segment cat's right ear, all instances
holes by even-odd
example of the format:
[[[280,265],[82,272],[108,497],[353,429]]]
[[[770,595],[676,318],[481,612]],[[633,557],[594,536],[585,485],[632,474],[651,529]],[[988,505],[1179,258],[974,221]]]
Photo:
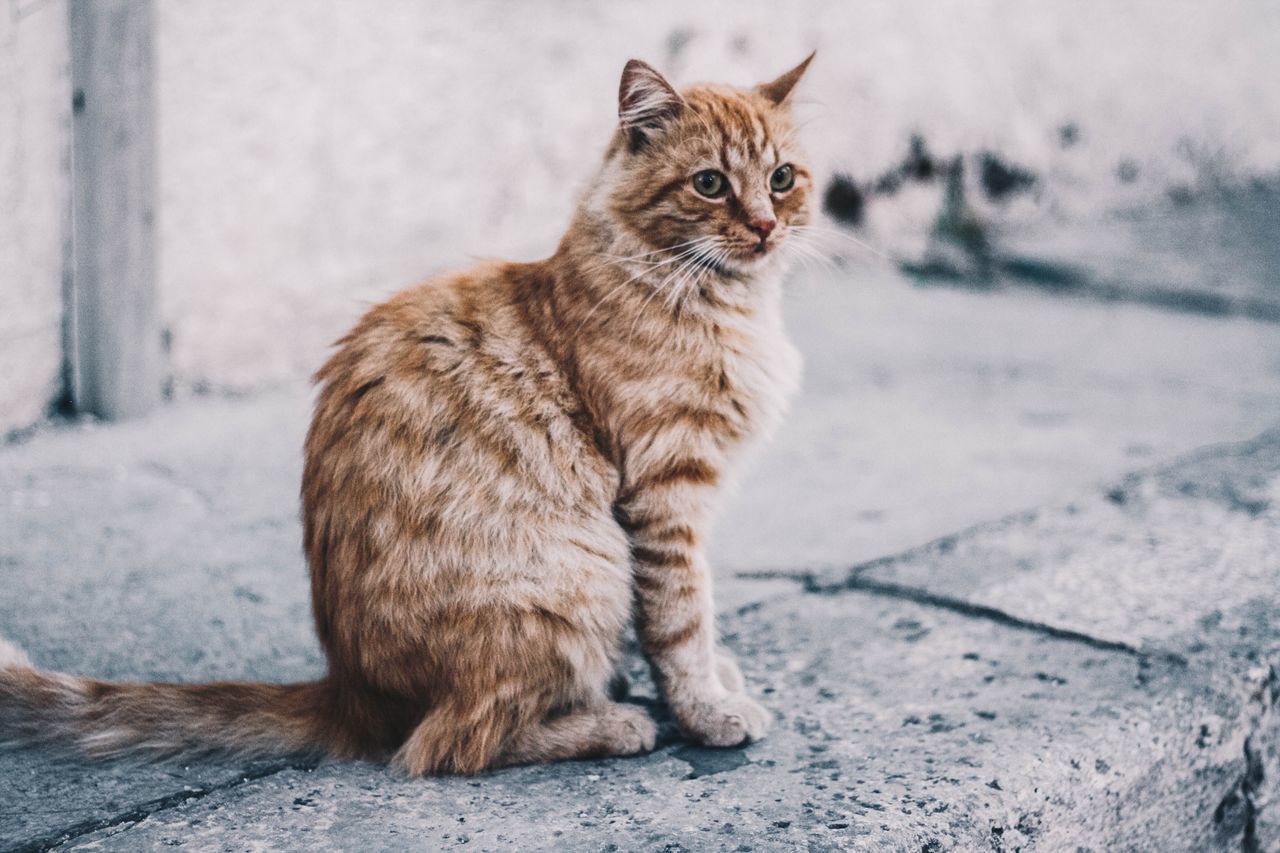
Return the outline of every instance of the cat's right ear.
[[[634,151],[640,148],[649,136],[662,130],[664,126],[677,117],[684,107],[684,102],[672,86],[653,68],[640,60],[632,59],[624,67],[619,88],[619,116],[621,128],[627,136]]]

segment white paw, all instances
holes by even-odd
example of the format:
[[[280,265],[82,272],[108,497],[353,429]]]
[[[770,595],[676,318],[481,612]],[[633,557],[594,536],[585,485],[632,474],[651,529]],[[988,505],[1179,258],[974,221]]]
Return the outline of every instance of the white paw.
[[[715,654],[715,669],[717,677],[725,690],[731,693],[742,693],[744,688],[744,679],[740,668],[735,659],[725,651],[717,650]]]
[[[770,717],[765,708],[742,693],[729,693],[714,700],[695,702],[684,708],[676,708],[676,714],[682,728],[689,737],[705,745],[723,747],[735,746],[762,738],[769,727]]]

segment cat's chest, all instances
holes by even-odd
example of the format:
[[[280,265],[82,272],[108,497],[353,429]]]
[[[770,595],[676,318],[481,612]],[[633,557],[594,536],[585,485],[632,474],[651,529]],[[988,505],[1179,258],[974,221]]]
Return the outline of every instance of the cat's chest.
[[[722,372],[713,400],[721,406],[727,406],[734,411],[745,410],[747,431],[744,440],[773,432],[798,388],[801,370],[801,356],[777,324],[749,330],[750,334],[730,337],[717,352],[716,365]]]
[[[799,354],[777,324],[718,329],[693,344],[655,357],[649,374],[628,385],[620,398],[618,432],[624,446],[667,445],[674,441],[732,456],[736,450],[769,435],[781,420],[798,385],[801,363]]]

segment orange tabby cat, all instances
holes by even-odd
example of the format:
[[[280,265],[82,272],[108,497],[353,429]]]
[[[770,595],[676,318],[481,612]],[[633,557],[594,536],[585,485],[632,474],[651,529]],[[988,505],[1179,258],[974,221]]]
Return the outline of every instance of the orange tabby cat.
[[[776,426],[798,378],[799,356],[782,334],[779,290],[788,233],[807,222],[812,179],[794,143],[788,97],[812,57],[774,81],[750,90],[702,84],[677,93],[652,67],[634,60],[625,65],[620,88],[620,125],[561,245],[550,259],[535,263],[487,263],[400,294],[366,314],[316,376],[321,387],[307,441],[302,496],[316,625],[330,666],[324,679],[312,683],[123,684],[38,672],[0,641],[0,734],[10,739],[69,739],[91,756],[219,749],[249,755],[313,751],[333,756],[386,759],[408,773],[471,773],[513,763],[641,753],[654,746],[655,725],[641,707],[610,701],[608,687],[631,615],[660,688],[687,736],[705,745],[730,746],[763,736],[770,715],[744,692],[739,667],[717,645],[705,539],[718,492],[748,446]]]

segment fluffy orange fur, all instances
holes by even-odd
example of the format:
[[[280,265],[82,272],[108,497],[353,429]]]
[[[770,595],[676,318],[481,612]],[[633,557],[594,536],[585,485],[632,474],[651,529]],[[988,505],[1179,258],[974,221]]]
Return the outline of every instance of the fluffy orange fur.
[[[386,760],[410,774],[471,773],[512,763],[640,753],[654,747],[655,725],[640,706],[611,700],[608,689],[631,618],[664,696],[688,738],[725,747],[763,736],[770,715],[746,693],[737,664],[717,645],[706,540],[717,497],[748,447],[776,426],[799,377],[799,356],[782,334],[779,291],[790,233],[808,222],[812,177],[797,146],[788,99],[809,59],[773,82],[750,89],[701,84],[678,92],[652,68],[634,59],[624,69],[619,96],[619,126],[556,254],[536,264],[487,263],[404,292],[367,312],[316,375],[320,390],[307,442],[302,501],[316,625],[329,665],[324,679],[308,684],[119,684],[35,671],[16,652],[0,657],[0,734],[12,739],[67,739],[93,757],[217,749],[255,755],[305,751]]]

